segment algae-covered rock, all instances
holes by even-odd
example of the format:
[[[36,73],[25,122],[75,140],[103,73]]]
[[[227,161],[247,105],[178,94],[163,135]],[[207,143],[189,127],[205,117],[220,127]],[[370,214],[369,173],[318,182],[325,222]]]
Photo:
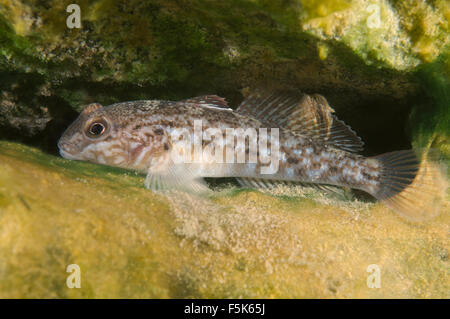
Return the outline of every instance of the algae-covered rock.
[[[421,76],[424,86],[428,88],[427,93],[433,97],[435,102],[431,105],[418,104],[413,109],[410,116],[410,126],[413,133],[413,144],[415,148],[429,148],[438,149],[445,158],[450,164],[450,73],[450,52],[445,55],[430,65],[423,67],[420,71]]]
[[[155,194],[143,188],[143,177],[127,171],[86,163],[70,161],[47,155],[35,149],[18,144],[0,142],[0,297],[91,298],[193,297],[286,298],[398,297],[415,298],[449,298],[448,259],[449,206],[447,201],[442,214],[434,220],[422,223],[409,223],[379,203],[342,200],[306,191],[299,197],[298,192],[281,190],[265,193],[227,188],[208,198],[193,197],[182,193],[167,195]],[[71,274],[65,270],[74,263],[80,267],[81,288],[68,288],[66,281]],[[367,283],[376,285],[371,276],[374,270],[370,266],[380,270],[380,288],[369,288]]]
[[[450,42],[449,10],[448,2],[444,0],[430,2],[409,0],[405,1],[371,0],[356,1],[338,0],[317,1],[313,0],[302,0],[305,10],[301,13],[302,26],[305,30],[318,36],[323,39],[333,39],[343,42],[351,48],[368,63],[375,63],[385,65],[398,70],[410,70],[425,62],[433,62]]]

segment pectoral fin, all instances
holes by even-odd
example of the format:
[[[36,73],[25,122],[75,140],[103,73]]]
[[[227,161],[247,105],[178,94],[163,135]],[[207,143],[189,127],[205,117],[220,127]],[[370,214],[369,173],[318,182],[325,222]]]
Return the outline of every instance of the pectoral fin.
[[[179,190],[191,193],[200,194],[206,194],[212,192],[210,190],[202,178],[194,173],[194,170],[187,165],[171,165],[166,172],[154,172],[149,168],[145,182],[145,187],[153,191],[161,191],[163,192],[173,190]]]

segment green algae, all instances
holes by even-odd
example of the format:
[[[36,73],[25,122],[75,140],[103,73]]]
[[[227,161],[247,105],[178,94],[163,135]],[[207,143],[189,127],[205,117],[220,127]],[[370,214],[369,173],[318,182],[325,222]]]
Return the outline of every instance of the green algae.
[[[418,105],[413,111],[411,115],[411,125],[414,134],[413,139],[416,148],[431,148],[438,149],[448,162],[450,159],[450,114],[449,110],[450,100],[450,93],[449,58],[449,53],[445,53],[436,61],[432,64],[424,66],[418,71],[418,76],[423,82],[425,87],[427,87],[425,94],[432,96],[435,101],[432,106]]]
[[[153,193],[142,187],[144,177],[103,166],[64,160],[20,144],[0,142],[0,297],[55,298],[187,298],[191,297],[214,298],[316,298],[373,297],[448,298],[448,242],[449,208],[446,202],[444,213],[433,220],[418,224],[407,222],[380,204],[331,199],[322,195],[303,200],[295,191],[281,189],[270,194],[252,190],[222,190],[210,198],[198,198],[182,193],[162,195]],[[81,288],[69,289],[66,284],[68,264],[79,264],[81,271]],[[367,268],[369,264],[378,264],[381,270],[381,289],[367,288]]]

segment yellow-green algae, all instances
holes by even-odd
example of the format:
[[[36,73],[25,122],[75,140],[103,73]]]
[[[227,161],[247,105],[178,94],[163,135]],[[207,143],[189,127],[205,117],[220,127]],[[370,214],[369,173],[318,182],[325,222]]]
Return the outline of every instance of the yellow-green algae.
[[[225,190],[217,193],[209,199],[192,197],[181,193],[167,196],[153,193],[143,188],[144,177],[127,171],[86,163],[70,161],[47,155],[33,148],[9,142],[0,142],[0,297],[89,298],[193,297],[334,298],[373,298],[378,297],[449,298],[449,206],[447,201],[441,215],[430,221],[419,223],[407,222],[381,204],[352,201],[319,200],[315,197],[303,198],[286,192],[280,194],[246,190]],[[81,269],[81,289],[66,287],[68,264],[78,264]],[[369,264],[378,264],[381,270],[381,288],[367,288],[367,268]]]
[[[304,10],[301,15],[302,28],[307,31],[323,39],[333,39],[341,41],[350,47],[367,62],[387,65],[392,68],[400,70],[410,70],[425,62],[433,62],[450,43],[449,8],[448,0],[439,0],[431,2],[411,0],[401,1],[377,0],[301,0]]]

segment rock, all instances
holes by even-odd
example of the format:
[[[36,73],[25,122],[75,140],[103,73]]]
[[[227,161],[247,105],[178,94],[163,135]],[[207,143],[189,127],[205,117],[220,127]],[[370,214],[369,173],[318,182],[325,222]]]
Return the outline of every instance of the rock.
[[[444,207],[445,213],[430,221],[418,224],[407,222],[379,203],[341,200],[313,192],[304,192],[301,197],[291,189],[290,193],[282,189],[269,193],[228,188],[216,193],[212,198],[195,198],[182,193],[170,195],[155,194],[143,188],[144,177],[127,171],[87,163],[64,160],[23,145],[0,141],[0,288],[0,298],[167,298],[172,297],[231,298],[448,298],[450,289],[447,278],[448,258],[449,204]],[[80,267],[81,288],[68,288],[66,281],[69,275],[67,267],[74,264]],[[380,269],[381,288],[368,288],[367,281],[373,270]]]
[[[449,9],[446,1],[436,1],[432,4],[425,1],[390,1],[386,0],[372,1],[367,0],[359,1],[332,0],[322,1],[307,1],[301,1],[304,6],[304,10],[301,15],[303,29],[325,40],[333,39],[344,43],[368,63],[382,65],[398,70],[411,70],[423,63],[434,61],[450,42],[449,23]]]
[[[450,164],[450,114],[449,110],[450,100],[450,52],[444,55],[435,62],[421,69],[420,73],[423,84],[426,88],[425,93],[433,98],[434,102],[430,105],[424,104],[417,104],[413,109],[410,116],[409,126],[413,134],[412,138],[413,144],[416,149],[427,148],[431,148],[439,150],[444,160]]]

